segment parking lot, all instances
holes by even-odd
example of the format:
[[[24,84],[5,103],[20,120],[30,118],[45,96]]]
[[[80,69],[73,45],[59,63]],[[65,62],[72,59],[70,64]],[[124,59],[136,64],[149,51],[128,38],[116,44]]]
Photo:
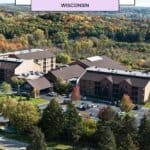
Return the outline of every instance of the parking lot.
[[[96,103],[89,100],[83,100],[79,101],[75,101],[73,102],[75,105],[79,113],[83,118],[87,118],[92,119],[96,121],[98,120],[98,114],[101,109],[108,106],[112,108],[116,113],[121,113],[121,112],[120,108],[109,104],[100,103]],[[131,113],[135,116],[137,124],[138,126],[140,123],[140,121],[144,115],[148,113],[149,109],[145,108],[141,105],[139,107],[138,105],[138,110],[132,110]],[[69,98],[64,95],[65,96],[59,95],[58,96],[58,100],[60,101],[58,101],[61,105],[61,106],[64,111],[66,110],[67,102],[71,101],[70,100],[70,98]],[[52,98],[54,98],[53,96],[43,95],[41,95],[41,97],[49,101],[50,102]],[[46,105],[40,107],[43,109],[47,108],[46,107]],[[65,101],[65,105],[64,103]]]

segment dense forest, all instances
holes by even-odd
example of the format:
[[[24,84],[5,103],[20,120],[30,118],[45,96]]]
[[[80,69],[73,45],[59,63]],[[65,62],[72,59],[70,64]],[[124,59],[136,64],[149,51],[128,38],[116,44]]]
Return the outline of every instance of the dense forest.
[[[16,8],[7,7],[9,8],[6,12],[6,6],[0,7],[0,51],[2,52],[18,50],[28,48],[46,48],[51,49],[55,47],[59,48],[63,52],[67,53],[69,55],[74,59],[82,58],[93,55],[106,55],[124,64],[130,68],[135,69],[150,70],[150,21],[149,17],[144,18],[140,19],[140,18],[134,16],[135,8],[132,14],[132,18],[129,10],[130,17],[125,17],[125,15],[118,17],[119,12],[115,17],[115,13],[111,16],[107,13],[98,14],[82,13],[83,14],[75,13],[44,13],[26,12],[26,7],[22,10],[12,11]],[[150,12],[150,9],[140,9],[146,13],[147,17]],[[126,9],[122,9],[122,13],[124,13]],[[126,14],[128,14],[128,9],[127,8]],[[138,8],[138,12],[140,8]]]

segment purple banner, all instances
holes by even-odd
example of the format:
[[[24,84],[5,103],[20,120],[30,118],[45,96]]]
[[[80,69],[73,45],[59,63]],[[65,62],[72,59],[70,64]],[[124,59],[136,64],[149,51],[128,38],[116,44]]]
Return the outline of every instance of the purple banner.
[[[119,0],[32,0],[32,11],[118,11],[119,9]]]

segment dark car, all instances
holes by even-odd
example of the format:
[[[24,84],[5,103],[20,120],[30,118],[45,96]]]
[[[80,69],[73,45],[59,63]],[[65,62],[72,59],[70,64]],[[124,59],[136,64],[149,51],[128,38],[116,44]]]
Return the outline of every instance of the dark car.
[[[133,110],[138,110],[138,108],[139,110],[138,105],[134,105]]]

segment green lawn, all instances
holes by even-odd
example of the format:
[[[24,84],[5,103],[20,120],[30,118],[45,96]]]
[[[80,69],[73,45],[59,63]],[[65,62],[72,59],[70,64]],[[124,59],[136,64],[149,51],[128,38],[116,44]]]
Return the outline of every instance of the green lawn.
[[[60,144],[53,143],[49,143],[48,146],[48,150],[72,150],[72,146],[68,145]]]
[[[17,140],[21,142],[30,143],[31,141],[30,137],[26,135],[21,134],[17,133],[19,134],[15,133],[8,133],[0,129],[0,135],[2,135],[7,138]],[[59,143],[50,142],[47,144],[48,146],[47,150],[72,150],[72,146],[68,145],[61,144]]]
[[[9,133],[4,131],[0,129],[0,135],[2,135],[7,138],[17,140],[21,142],[29,143],[31,140],[28,136],[22,134],[22,135],[18,133],[19,134],[15,133]]]
[[[43,99],[37,98],[30,98],[29,101],[26,97],[20,96],[9,96],[9,98],[14,99],[18,101],[28,101],[32,103],[36,106],[38,105],[47,104],[48,102],[48,101]],[[8,97],[4,95],[0,95],[0,102],[1,102],[7,98]]]
[[[148,102],[143,106],[146,108],[150,109],[150,102]]]

